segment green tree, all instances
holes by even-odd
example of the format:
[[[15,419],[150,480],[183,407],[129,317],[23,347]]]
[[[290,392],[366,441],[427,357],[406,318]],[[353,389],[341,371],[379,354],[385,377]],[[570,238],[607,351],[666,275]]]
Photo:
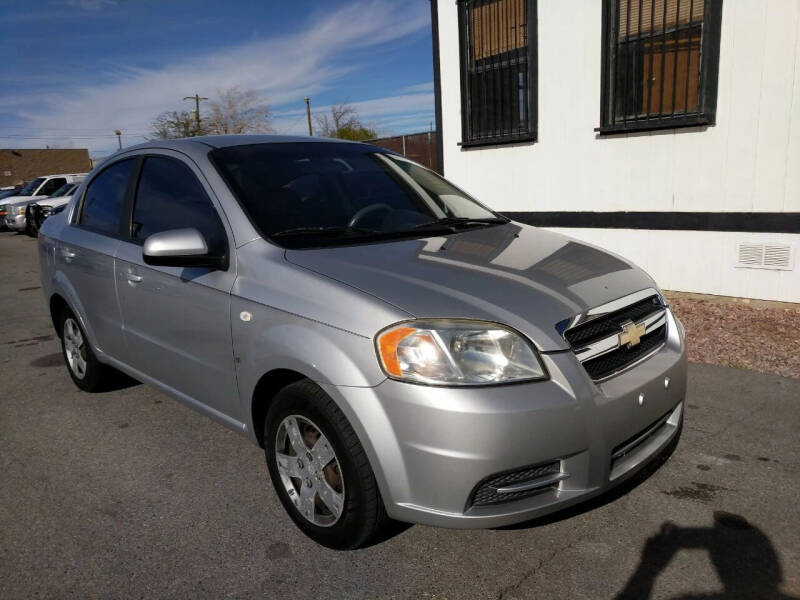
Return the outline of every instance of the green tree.
[[[324,114],[315,118],[320,136],[357,141],[362,141],[376,138],[377,134],[374,127],[363,124],[355,107],[348,104],[339,104],[330,106],[330,115]]]

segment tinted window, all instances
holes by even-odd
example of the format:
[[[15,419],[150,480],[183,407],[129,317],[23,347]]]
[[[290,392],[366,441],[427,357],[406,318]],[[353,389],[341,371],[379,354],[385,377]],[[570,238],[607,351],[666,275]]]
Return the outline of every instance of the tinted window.
[[[80,224],[103,233],[116,234],[119,230],[120,216],[129,176],[134,163],[134,160],[126,160],[114,164],[102,171],[89,185],[86,191],[80,220]]]
[[[66,183],[66,178],[54,178],[48,180],[42,187],[39,191],[37,195],[45,195],[49,196],[56,191]]]
[[[187,166],[174,159],[155,157],[148,157],[144,163],[137,190],[133,219],[133,238],[141,242],[152,234],[168,230],[192,227],[198,229],[205,238],[211,254],[223,254],[226,250],[226,240],[224,230],[216,210],[205,193],[199,181]]]
[[[53,193],[50,197],[62,197],[72,193],[78,185],[77,183],[68,183],[63,185]]]
[[[305,142],[301,143],[276,143],[229,147],[211,151],[210,156],[255,224],[265,235],[280,237],[280,244],[289,243],[286,233],[300,233],[291,230],[356,228],[362,232],[390,235],[417,231],[419,226],[446,218],[496,218],[494,214],[435,173],[398,156],[359,144]],[[338,243],[354,243],[349,236]]]
[[[18,196],[29,196],[33,195],[35,190],[44,182],[44,178],[40,177],[35,179],[27,184],[19,193]]]

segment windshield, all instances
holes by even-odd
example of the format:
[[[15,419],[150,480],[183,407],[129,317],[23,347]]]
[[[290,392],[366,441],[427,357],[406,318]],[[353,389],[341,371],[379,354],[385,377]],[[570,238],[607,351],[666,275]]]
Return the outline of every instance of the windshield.
[[[41,177],[35,179],[22,188],[17,195],[22,196],[32,196],[41,184],[45,181],[45,177]]]
[[[445,234],[454,232],[456,227],[487,226],[506,221],[433,172],[402,157],[359,144],[319,142],[275,143],[228,147],[211,151],[210,157],[258,229],[280,245],[292,248],[367,242],[390,238],[430,235],[437,227]]]
[[[55,191],[50,197],[61,197],[69,194],[76,188],[78,184],[74,183],[67,183],[62,186]]]

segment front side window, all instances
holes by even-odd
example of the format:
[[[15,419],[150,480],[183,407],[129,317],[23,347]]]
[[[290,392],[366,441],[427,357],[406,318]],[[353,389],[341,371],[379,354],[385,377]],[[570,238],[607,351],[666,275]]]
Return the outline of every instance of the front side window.
[[[213,255],[222,255],[227,251],[225,232],[217,212],[196,177],[189,168],[177,160],[163,157],[147,157],[143,165],[136,192],[131,236],[137,242],[142,243],[152,234],[174,229],[195,228],[203,235],[209,247],[209,253]]]
[[[721,13],[721,0],[605,0],[603,32],[605,57],[604,61],[601,132],[627,131],[713,124],[715,120]]]
[[[506,143],[536,140],[536,0],[460,0],[458,4],[461,64],[462,96],[462,146]]]
[[[292,248],[362,243],[400,237],[426,237],[433,232],[452,233],[451,228],[486,226],[508,221],[480,204],[435,173],[402,157],[359,144],[305,142],[301,143],[277,143],[234,146],[215,150],[208,154],[257,229],[280,245]]]
[[[83,226],[101,233],[115,235],[119,233],[121,213],[130,174],[135,160],[129,159],[115,163],[105,169],[89,183],[85,193],[79,223]]]
[[[66,179],[62,177],[60,178],[53,178],[48,180],[42,187],[39,191],[37,195],[44,195],[49,196],[55,192],[60,188],[66,183]]]

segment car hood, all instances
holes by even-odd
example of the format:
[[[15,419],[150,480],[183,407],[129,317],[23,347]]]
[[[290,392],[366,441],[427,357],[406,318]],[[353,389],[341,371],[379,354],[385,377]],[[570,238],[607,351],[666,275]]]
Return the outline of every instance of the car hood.
[[[53,208],[66,204],[72,199],[72,195],[66,195],[61,197],[51,198],[47,197],[40,200],[35,203],[43,206],[49,206]]]
[[[6,198],[7,199],[0,200],[0,204],[5,204],[10,206],[17,205],[29,204],[35,202],[48,196],[44,196],[40,195],[38,196],[14,196]]]
[[[569,346],[555,327],[558,323],[592,308],[640,290],[656,287],[652,279],[640,269],[621,257],[560,234],[512,222],[504,225],[470,230],[446,236],[343,247],[296,250],[286,250],[286,259],[292,263],[347,284],[383,300],[419,318],[443,317],[487,320],[503,323],[527,334],[542,351],[566,350]]]

